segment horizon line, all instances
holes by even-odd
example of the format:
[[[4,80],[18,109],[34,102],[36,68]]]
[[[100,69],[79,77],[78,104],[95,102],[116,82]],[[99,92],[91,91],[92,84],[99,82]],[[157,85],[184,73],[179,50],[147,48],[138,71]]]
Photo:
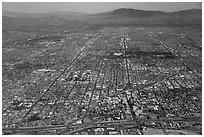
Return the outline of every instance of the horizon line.
[[[95,14],[107,12],[113,11],[119,9],[132,9],[136,10],[151,11],[159,11],[168,13],[175,12],[183,11],[188,10],[195,10],[193,9],[198,10],[202,10],[202,7],[201,9],[199,8],[194,8],[184,9],[172,11],[155,10],[148,10],[142,9],[128,8],[118,8],[111,10],[107,11],[97,12],[89,12],[91,13],[87,12],[83,12],[71,11],[56,11],[42,12],[29,12],[15,11],[3,10],[2,8],[2,13],[5,12],[17,13],[28,14],[41,14],[56,13],[76,13],[91,14]]]

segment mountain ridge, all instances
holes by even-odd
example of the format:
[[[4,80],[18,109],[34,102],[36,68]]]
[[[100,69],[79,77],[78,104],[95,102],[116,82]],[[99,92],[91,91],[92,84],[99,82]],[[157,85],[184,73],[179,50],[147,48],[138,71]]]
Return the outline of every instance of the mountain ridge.
[[[105,16],[110,15],[125,15],[129,14],[134,16],[136,15],[140,15],[144,14],[148,16],[158,14],[181,14],[198,13],[202,13],[202,9],[190,9],[175,11],[171,12],[167,12],[158,10],[144,10],[140,9],[126,8],[120,8],[109,11],[94,14],[90,14],[82,12],[68,12],[58,11],[43,13],[30,13],[18,12],[6,11],[2,11],[2,16],[15,17],[27,17],[32,16],[36,17],[37,16],[54,15],[59,16],[61,15],[66,16],[64,15],[71,16],[85,16],[90,15],[94,16],[101,15]]]
[[[122,17],[120,16],[135,17],[148,17],[153,16],[158,14],[161,15],[185,15],[190,13],[197,14],[202,14],[202,10],[200,9],[190,9],[177,11],[171,12],[158,11],[148,10],[133,9],[127,8],[118,8],[120,9],[116,9],[112,11],[100,13],[95,15],[104,16],[118,16]]]
[[[33,14],[9,13],[5,14],[5,12],[2,12],[2,30],[10,30],[33,31],[38,31],[42,30],[53,31],[60,31],[64,29],[74,29],[75,30],[83,28],[97,28],[107,26],[126,26],[149,25],[178,25],[182,26],[189,25],[202,25],[202,9],[196,9],[184,10],[173,12],[153,11],[133,9],[119,8],[121,9],[116,9],[112,11],[100,13],[101,14],[91,14],[69,13],[57,12],[46,14]]]

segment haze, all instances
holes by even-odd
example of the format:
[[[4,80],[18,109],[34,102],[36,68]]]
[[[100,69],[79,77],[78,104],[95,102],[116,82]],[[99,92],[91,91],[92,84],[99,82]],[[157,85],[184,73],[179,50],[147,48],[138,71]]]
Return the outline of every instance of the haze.
[[[194,8],[199,9],[203,8],[202,7],[202,3],[200,2],[65,2],[15,2],[4,2],[3,1],[2,6],[3,11],[19,12],[32,13],[36,13],[57,12],[77,12],[94,13],[98,13],[102,12],[109,11],[119,8],[130,8],[146,10],[154,10],[158,11],[159,10],[168,12],[175,11],[190,9]]]

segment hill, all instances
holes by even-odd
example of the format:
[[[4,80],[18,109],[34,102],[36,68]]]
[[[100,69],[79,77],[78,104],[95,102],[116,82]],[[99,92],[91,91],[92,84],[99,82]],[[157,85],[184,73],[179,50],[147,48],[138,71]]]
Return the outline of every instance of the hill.
[[[20,13],[8,12],[2,11],[2,30],[3,37],[10,37],[12,40],[12,36],[16,37],[16,33],[19,36],[25,37],[21,34],[25,34],[39,35],[39,34],[44,35],[52,33],[73,32],[84,30],[91,30],[107,26],[142,26],[146,25],[151,26],[177,26],[202,25],[202,10],[198,9],[184,10],[176,12],[151,11],[133,9],[120,8],[115,10],[102,13],[89,15],[84,13],[72,12],[62,12],[40,13],[42,14],[36,13]],[[7,42],[4,38],[2,42]]]
[[[132,9],[121,8],[108,12],[106,12],[94,15],[96,18],[99,18],[100,22],[99,24],[104,25],[109,25],[107,24],[116,25],[196,25],[201,25],[202,23],[202,10],[198,9],[184,10],[176,12],[171,12],[155,11],[151,11]]]
[[[133,9],[121,8],[119,9],[118,9],[108,12],[97,14],[103,16],[108,16],[123,17],[148,17],[152,16],[156,14],[160,14],[164,12],[160,11],[149,11],[141,10]]]

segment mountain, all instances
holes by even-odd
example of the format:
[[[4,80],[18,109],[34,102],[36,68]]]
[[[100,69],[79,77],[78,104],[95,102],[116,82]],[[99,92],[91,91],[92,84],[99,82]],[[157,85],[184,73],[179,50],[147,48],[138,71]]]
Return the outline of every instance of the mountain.
[[[120,8],[121,9],[116,9],[112,11],[108,12],[100,13],[95,15],[104,16],[121,17],[151,17],[157,15],[162,15],[166,16],[164,15],[175,16],[187,16],[185,15],[195,16],[199,15],[200,17],[202,14],[202,10],[200,9],[195,9],[185,10],[174,12],[170,12],[156,11],[140,10],[136,9]]]
[[[94,14],[90,15],[84,13],[72,12],[64,12],[38,13],[26,13],[10,12],[2,11],[2,25],[3,31],[10,31],[37,32],[60,32],[64,30],[69,31],[73,31],[90,28],[95,28],[107,26],[126,26],[149,25],[196,25],[194,24],[201,25],[202,23],[202,10],[198,9],[184,10],[176,12],[151,11],[144,10],[131,9],[121,8],[115,10],[98,14]]]
[[[183,10],[175,12],[169,12],[169,14],[173,15],[186,16],[186,15],[191,16],[202,16],[202,10],[200,9],[192,9],[188,10]]]
[[[82,13],[72,12],[62,12],[40,13],[42,14],[36,13],[26,13],[8,12],[2,11],[2,35],[3,45],[14,42],[15,40],[24,39],[30,37],[34,37],[40,35],[50,35],[54,34],[76,32],[80,32],[84,30],[95,30],[102,27],[107,27],[111,26],[115,27],[120,26],[186,26],[197,25],[202,26],[202,10],[198,9],[184,10],[176,12],[151,11],[132,9],[120,8],[115,10],[98,14],[94,14],[90,15]]]
[[[97,22],[101,25],[126,25],[192,25],[197,24],[201,25],[202,23],[202,10],[200,9],[195,9],[185,10],[174,12],[153,11],[140,10],[136,9],[131,9],[122,8],[111,11],[93,15],[94,16],[97,18],[99,18],[100,22]]]
[[[151,11],[141,10],[133,9],[121,8],[119,9],[118,9],[108,12],[98,14],[98,15],[107,16],[123,17],[148,17],[152,16],[156,14],[161,14],[165,12],[159,11]]]

